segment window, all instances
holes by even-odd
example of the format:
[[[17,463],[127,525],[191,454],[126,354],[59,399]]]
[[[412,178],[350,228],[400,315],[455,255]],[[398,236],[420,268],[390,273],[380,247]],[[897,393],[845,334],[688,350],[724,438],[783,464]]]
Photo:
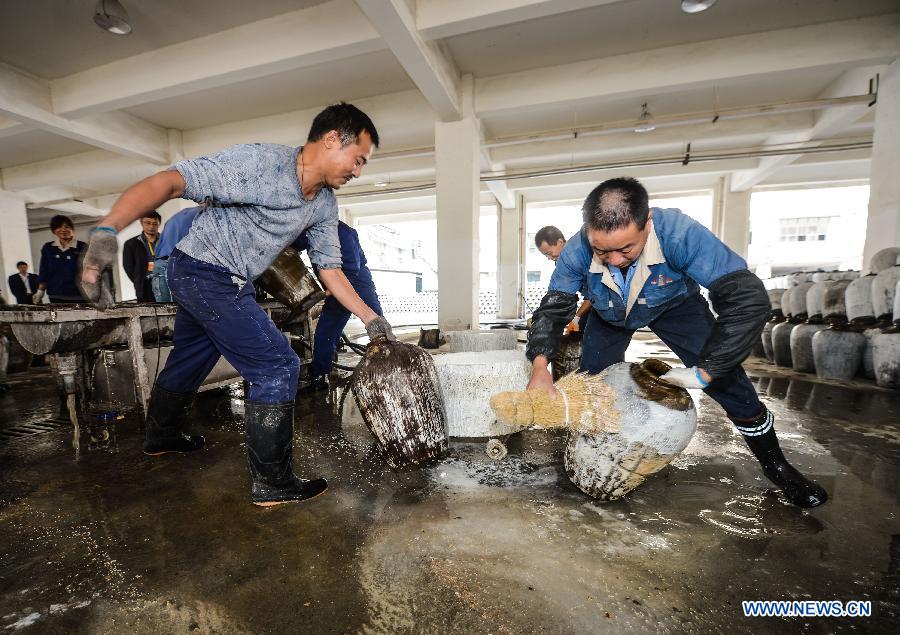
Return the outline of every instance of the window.
[[[804,218],[784,218],[780,220],[780,227],[779,242],[817,242],[827,240],[829,223],[832,217],[806,217]]]
[[[527,271],[527,283],[539,283],[541,280],[541,271]]]

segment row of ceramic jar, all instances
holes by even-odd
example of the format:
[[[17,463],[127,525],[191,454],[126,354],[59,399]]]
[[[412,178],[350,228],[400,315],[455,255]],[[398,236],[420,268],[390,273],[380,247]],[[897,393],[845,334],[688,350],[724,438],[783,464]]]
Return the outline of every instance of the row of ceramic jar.
[[[834,271],[828,272],[816,271],[814,272],[798,272],[770,278],[763,281],[767,290],[785,290],[806,282],[823,282],[829,280],[852,280],[857,278],[861,275],[859,271]]]
[[[801,273],[782,276],[788,285],[786,289],[769,288],[772,315],[761,336],[762,352],[771,362],[803,372],[814,372],[821,378],[848,380],[858,375],[874,379],[879,386],[900,388],[900,247],[879,251],[870,262],[870,274],[861,277],[858,272]]]

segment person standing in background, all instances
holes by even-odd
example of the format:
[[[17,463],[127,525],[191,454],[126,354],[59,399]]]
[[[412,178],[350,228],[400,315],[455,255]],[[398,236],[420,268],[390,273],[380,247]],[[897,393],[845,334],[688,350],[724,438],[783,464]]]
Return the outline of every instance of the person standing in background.
[[[194,221],[203,210],[204,205],[182,209],[167,221],[155,249],[156,259],[151,278],[152,290],[156,302],[175,302],[168,284],[167,276],[168,260],[177,245],[189,232]]]
[[[31,304],[33,296],[38,290],[38,276],[33,273],[28,273],[28,264],[22,260],[17,263],[18,273],[9,276],[8,281],[9,286],[17,304]]]
[[[319,390],[327,387],[326,376],[331,372],[339,339],[352,313],[330,294],[326,300],[315,330],[311,371],[314,378],[307,391]],[[362,300],[380,316],[384,316],[365,255],[361,247],[357,231],[342,221],[338,221],[338,235],[340,246],[342,263],[341,268],[353,288]],[[309,250],[310,243],[306,231],[291,245],[299,251]]]
[[[155,264],[157,246],[161,221],[161,217],[156,210],[149,212],[140,219],[142,233],[126,241],[123,247],[123,268],[134,286],[137,302],[155,302],[151,279]]]
[[[0,324],[0,394],[7,392],[12,387],[6,382],[7,376],[7,371],[10,354],[10,339],[6,336],[11,335],[11,326],[8,324]],[[7,304],[5,297],[0,294],[0,307]]]
[[[557,262],[562,251],[567,241],[560,229],[552,225],[548,225],[540,229],[535,235],[534,241],[536,246],[540,253],[553,262]],[[591,308],[591,304],[589,300],[583,299],[573,319],[566,327],[564,332],[567,335],[572,332],[580,332],[580,320],[585,317]]]
[[[80,256],[86,248],[86,243],[75,239],[73,222],[68,216],[56,215],[50,220],[50,229],[57,239],[44,244],[41,251],[38,280],[38,289],[32,299],[34,304],[40,304],[46,294],[49,298],[50,303],[80,303],[85,301],[76,282],[78,274]]]

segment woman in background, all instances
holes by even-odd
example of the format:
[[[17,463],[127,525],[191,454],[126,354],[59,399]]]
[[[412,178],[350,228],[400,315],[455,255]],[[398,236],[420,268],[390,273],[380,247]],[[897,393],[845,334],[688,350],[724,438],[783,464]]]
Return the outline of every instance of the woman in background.
[[[84,242],[76,240],[74,234],[74,226],[69,216],[57,215],[51,219],[50,229],[57,239],[46,243],[42,246],[38,280],[38,290],[33,297],[34,304],[41,304],[45,293],[49,298],[50,303],[80,303],[85,301],[76,283],[78,272],[80,255],[87,246]]]

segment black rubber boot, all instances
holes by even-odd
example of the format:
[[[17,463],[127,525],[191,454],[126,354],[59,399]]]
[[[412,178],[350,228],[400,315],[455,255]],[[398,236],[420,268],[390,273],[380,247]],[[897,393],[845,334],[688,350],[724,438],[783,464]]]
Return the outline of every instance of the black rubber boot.
[[[818,506],[826,502],[828,498],[827,492],[815,482],[807,479],[788,463],[782,452],[773,426],[774,418],[769,409],[764,409],[760,416],[752,420],[731,419],[760,463],[766,477],[779,488],[790,502],[802,508],[810,508]]]
[[[327,488],[327,482],[323,479],[307,480],[297,477],[292,470],[294,402],[278,404],[261,404],[247,401],[245,405],[245,413],[248,459],[252,483],[251,500],[257,506],[270,506],[310,499],[322,494]]]
[[[194,397],[194,393],[180,393],[169,391],[159,386],[155,386],[148,408],[143,450],[145,454],[153,456],[174,452],[183,453],[199,450],[206,444],[203,436],[191,436],[183,433],[186,420],[190,414]]]

